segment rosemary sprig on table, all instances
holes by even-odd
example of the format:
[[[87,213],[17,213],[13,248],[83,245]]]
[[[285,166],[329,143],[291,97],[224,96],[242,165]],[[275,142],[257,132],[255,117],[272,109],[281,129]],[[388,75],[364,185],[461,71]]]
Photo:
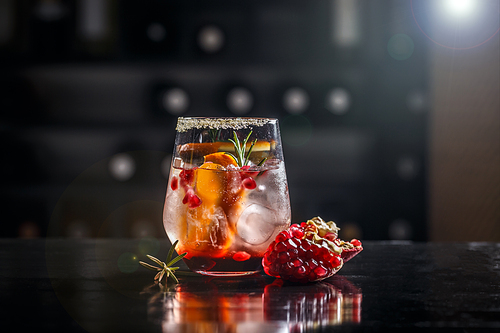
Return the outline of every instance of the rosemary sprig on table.
[[[175,241],[169,250],[166,261],[167,263],[163,262],[157,258],[150,255],[146,255],[149,259],[156,263],[159,267],[154,266],[144,262],[140,261],[139,262],[142,266],[148,269],[158,272],[154,278],[154,280],[160,282],[165,277],[166,281],[170,276],[176,283],[180,283],[174,273],[180,267],[170,267],[174,264],[181,260],[187,253],[184,253],[172,259],[173,253],[178,241]]]

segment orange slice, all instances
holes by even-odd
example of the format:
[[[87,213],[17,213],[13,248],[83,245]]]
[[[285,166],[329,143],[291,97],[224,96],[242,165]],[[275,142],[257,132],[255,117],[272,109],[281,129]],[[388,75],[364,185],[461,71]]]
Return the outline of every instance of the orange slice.
[[[258,151],[268,151],[275,147],[275,142],[261,141],[257,141],[254,146],[253,151],[257,152]],[[220,151],[233,152],[235,151],[234,146],[234,144],[230,142],[218,142],[219,144],[218,150]],[[247,152],[252,144],[252,142],[248,142],[245,147]]]
[[[201,198],[201,205],[195,209],[188,210],[189,219],[195,223],[196,227],[188,230],[186,246],[192,250],[188,252],[209,254],[214,257],[221,257],[230,246],[234,235],[229,226],[223,209],[221,205],[226,194],[227,180],[225,169],[222,165],[211,162],[206,162],[195,170],[194,184],[196,194]]]
[[[206,162],[195,170],[195,190],[199,197],[201,198],[202,202],[208,205],[218,204],[223,196],[226,188],[226,176],[224,172],[225,168],[219,164],[210,162]]]
[[[190,161],[194,159],[201,158],[206,155],[217,152],[222,143],[218,142],[211,143],[189,143],[178,146],[177,149],[180,157],[185,161]]]
[[[204,162],[212,162],[216,164],[218,164],[226,168],[230,165],[236,166],[237,167],[238,165],[236,160],[230,155],[223,152],[216,152],[218,153],[214,153],[207,155],[204,156]]]

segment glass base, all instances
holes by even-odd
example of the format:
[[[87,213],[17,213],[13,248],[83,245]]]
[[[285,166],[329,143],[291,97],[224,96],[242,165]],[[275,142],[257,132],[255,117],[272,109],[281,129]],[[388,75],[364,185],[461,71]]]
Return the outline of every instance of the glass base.
[[[195,270],[196,273],[209,276],[225,277],[229,277],[244,276],[256,274],[260,272],[260,270],[252,271],[205,271]]]

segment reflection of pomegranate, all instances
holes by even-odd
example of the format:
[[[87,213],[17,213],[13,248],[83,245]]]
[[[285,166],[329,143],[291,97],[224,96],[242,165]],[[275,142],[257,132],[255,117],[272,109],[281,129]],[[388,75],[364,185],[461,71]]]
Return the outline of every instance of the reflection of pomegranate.
[[[336,276],[318,283],[302,285],[292,284],[278,278],[272,282],[264,276],[253,276],[234,279],[224,279],[208,277],[196,278],[180,278],[180,284],[155,294],[148,300],[148,314],[151,321],[160,322],[166,331],[181,331],[205,328],[223,325],[226,331],[237,331],[240,325],[284,325],[292,332],[300,332],[319,327],[337,325],[341,323],[360,323],[362,292],[342,276]],[[149,294],[151,289],[144,293]]]
[[[265,287],[264,296],[264,316],[266,321],[288,321],[292,326],[290,328],[292,332],[299,332],[306,331],[314,327],[323,326],[337,325],[341,323],[359,323],[361,319],[361,304],[362,296],[361,292],[346,279],[340,276],[336,276],[328,280],[318,283],[306,285],[288,285],[283,280],[278,279]]]

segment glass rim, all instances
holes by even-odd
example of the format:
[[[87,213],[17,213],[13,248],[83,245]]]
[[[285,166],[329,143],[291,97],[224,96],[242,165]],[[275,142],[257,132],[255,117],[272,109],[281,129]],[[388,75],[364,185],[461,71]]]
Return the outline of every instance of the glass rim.
[[[278,118],[254,117],[178,117],[176,129],[177,132],[185,132],[192,129],[214,129],[218,130],[225,129],[230,129],[237,130],[252,127],[261,127],[267,124],[275,124],[278,122]]]

